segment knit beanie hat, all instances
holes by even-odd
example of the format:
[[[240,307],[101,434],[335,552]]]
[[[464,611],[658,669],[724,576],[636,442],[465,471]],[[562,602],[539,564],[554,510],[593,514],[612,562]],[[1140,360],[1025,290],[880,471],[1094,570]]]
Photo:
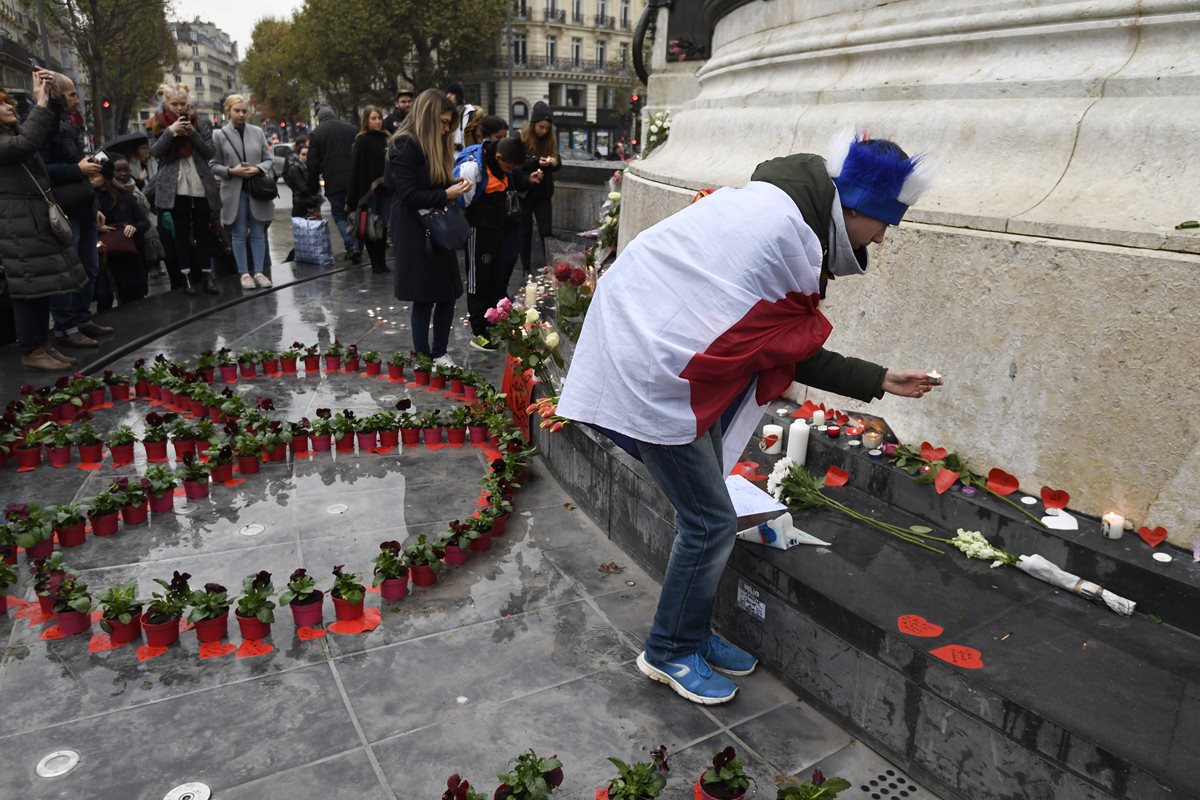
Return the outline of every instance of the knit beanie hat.
[[[319,123],[327,120],[336,118],[336,115],[332,108],[328,106],[319,106],[317,113],[317,118]]]
[[[553,122],[553,116],[549,105],[543,101],[539,101],[534,104],[530,121],[531,124],[544,120]]]
[[[909,157],[900,147],[888,140],[872,139],[865,133],[860,137],[856,132],[847,131],[835,140],[832,154],[827,160],[827,169],[837,188],[842,206],[891,225],[898,225],[908,209],[928,186],[931,171],[926,167],[924,156]]]

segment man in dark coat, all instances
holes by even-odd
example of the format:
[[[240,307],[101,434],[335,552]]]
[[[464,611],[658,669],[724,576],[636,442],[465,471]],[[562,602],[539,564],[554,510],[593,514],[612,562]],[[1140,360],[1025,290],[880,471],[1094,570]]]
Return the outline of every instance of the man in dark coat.
[[[397,93],[394,102],[394,107],[392,111],[384,120],[384,126],[386,131],[390,134],[394,134],[400,124],[407,116],[412,107],[414,96],[411,90],[405,89]]]
[[[96,199],[89,180],[100,173],[101,164],[85,155],[81,128],[83,119],[78,115],[79,98],[74,83],[66,76],[56,75],[57,91],[64,100],[57,131],[43,147],[41,152],[57,201],[70,220],[78,255],[88,276],[86,284],[76,292],[52,297],[50,305],[58,345],[72,347],[98,347],[97,336],[111,335],[114,329],[92,322],[91,311],[99,268],[97,216]]]
[[[348,186],[352,167],[352,149],[357,133],[356,127],[338,119],[330,106],[321,106],[317,112],[318,124],[310,138],[307,164],[309,196],[320,194],[320,178],[324,177],[324,194],[331,204],[331,214],[344,243],[347,257],[354,264],[361,263],[362,254],[361,247],[348,228],[346,207]]]

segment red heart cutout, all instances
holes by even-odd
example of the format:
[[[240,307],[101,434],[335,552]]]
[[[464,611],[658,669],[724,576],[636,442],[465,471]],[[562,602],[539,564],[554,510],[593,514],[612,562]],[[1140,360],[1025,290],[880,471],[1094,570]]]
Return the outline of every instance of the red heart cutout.
[[[114,644],[111,639],[110,635],[106,633],[96,633],[91,638],[88,649],[91,654],[109,651],[124,646],[123,644]]]
[[[1017,491],[1019,484],[1018,479],[1014,476],[998,468],[993,468],[989,473],[987,479],[987,488],[998,495],[1005,496]]]
[[[777,434],[769,434],[771,435],[764,436],[761,441],[761,447],[764,451],[774,446],[779,440],[780,436]]]
[[[943,627],[929,621],[917,614],[908,614],[898,617],[897,622],[898,629],[905,634],[926,638],[939,637],[944,631]]]
[[[65,638],[66,634],[62,632],[57,624],[53,625],[41,632],[39,638],[44,641],[48,640],[52,640]]]
[[[299,627],[297,630],[297,635],[301,640],[306,641],[325,636],[326,632],[323,628]]]
[[[1041,496],[1043,503],[1047,509],[1066,509],[1070,496],[1066,491],[1053,489],[1044,485],[1041,489]]]
[[[137,657],[139,662],[152,659],[162,655],[167,652],[168,648],[164,647],[153,646],[146,644],[142,644],[137,650]]]
[[[848,482],[849,476],[847,472],[836,466],[830,466],[824,478],[824,485],[827,487],[838,487],[843,486]]]
[[[923,441],[920,446],[920,457],[924,460],[932,462],[944,459],[948,453],[947,448],[936,448],[926,441]]]
[[[943,494],[953,486],[955,482],[959,479],[960,473],[952,471],[943,467],[938,473],[935,478],[934,484],[938,494]]]
[[[364,632],[368,632],[377,628],[381,621],[381,611],[377,608],[367,608],[364,613],[363,622],[363,626]]]
[[[340,634],[351,635],[363,633],[365,629],[363,616],[353,620],[339,620],[332,623],[327,626],[327,630]]]
[[[970,647],[956,644],[952,644],[930,651],[930,654],[955,666],[966,669],[978,669],[983,667],[984,663],[980,651]]]
[[[849,416],[839,411],[834,411],[833,413],[836,421],[839,426],[844,426],[848,424],[850,420]]]
[[[206,659],[217,658],[226,656],[234,652],[238,647],[232,643],[218,642],[209,642],[200,645],[200,659]]]
[[[801,407],[791,414],[791,417],[796,418],[802,418],[807,419],[812,417],[813,413],[817,410],[817,406],[810,400],[806,400]]]
[[[274,648],[269,644],[264,643],[260,640],[244,640],[237,650],[237,659],[263,656],[273,652]]]
[[[759,466],[757,462],[749,461],[738,462],[734,467],[730,474],[733,475],[739,475],[751,481],[763,481],[767,480],[767,476],[759,474]]]
[[[1151,548],[1156,547],[1166,539],[1168,532],[1166,529],[1160,526],[1153,529],[1143,526],[1138,529],[1138,534]]]

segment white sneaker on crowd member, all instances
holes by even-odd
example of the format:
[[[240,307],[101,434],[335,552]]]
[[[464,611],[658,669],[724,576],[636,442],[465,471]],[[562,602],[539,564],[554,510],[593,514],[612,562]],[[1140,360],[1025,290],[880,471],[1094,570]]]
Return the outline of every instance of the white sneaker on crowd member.
[[[257,285],[253,276],[248,273],[243,273],[240,278],[242,288],[250,290],[257,288]]]
[[[454,360],[447,353],[434,359],[434,364],[451,368],[454,368],[458,366]]]
[[[258,273],[254,275],[254,280],[258,287],[263,288],[271,288],[273,285],[270,279],[263,273]]]

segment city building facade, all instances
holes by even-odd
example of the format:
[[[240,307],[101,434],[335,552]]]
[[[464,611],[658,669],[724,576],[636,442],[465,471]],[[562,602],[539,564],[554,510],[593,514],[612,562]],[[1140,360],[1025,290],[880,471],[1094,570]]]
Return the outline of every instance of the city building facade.
[[[74,51],[64,43],[63,38],[50,30],[43,38],[36,0],[0,0],[0,86],[21,104],[29,99],[32,88],[32,72],[35,63],[66,74],[75,82],[81,98],[88,97],[88,83]]]

